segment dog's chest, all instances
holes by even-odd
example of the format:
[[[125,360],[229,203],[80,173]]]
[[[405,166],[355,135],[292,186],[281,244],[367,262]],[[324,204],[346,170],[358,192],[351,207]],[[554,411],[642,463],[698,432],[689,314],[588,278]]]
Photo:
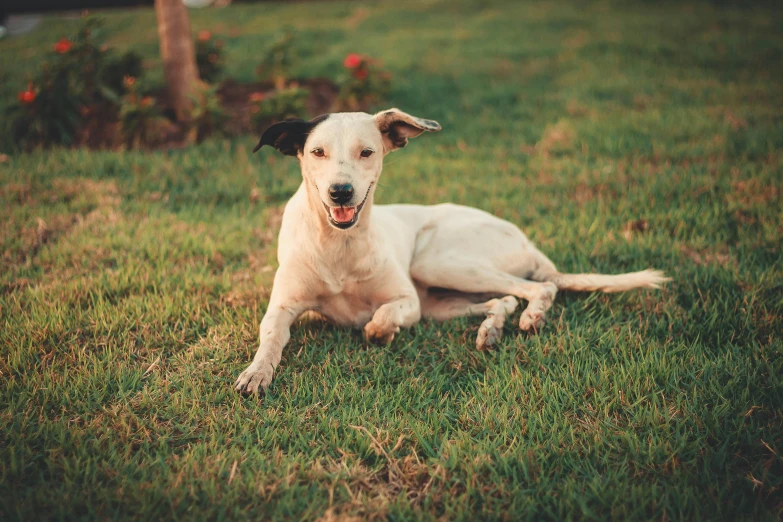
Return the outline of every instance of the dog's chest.
[[[318,311],[337,324],[347,326],[362,326],[370,321],[375,311],[382,303],[376,295],[379,284],[379,279],[386,269],[387,260],[368,244],[346,244],[328,251],[322,252],[315,272],[320,280],[322,287],[319,297]]]
[[[345,326],[362,326],[370,321],[378,306],[374,303],[371,295],[367,294],[367,285],[355,282],[347,282],[340,285],[332,285],[332,289],[341,288],[341,291],[322,297],[318,311],[337,324]]]

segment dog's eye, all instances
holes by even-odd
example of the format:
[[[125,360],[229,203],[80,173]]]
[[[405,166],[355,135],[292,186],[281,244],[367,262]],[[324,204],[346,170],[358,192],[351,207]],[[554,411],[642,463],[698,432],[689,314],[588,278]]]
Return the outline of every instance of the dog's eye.
[[[370,157],[374,152],[373,150],[369,149],[366,149],[362,150],[360,155],[364,158]]]
[[[324,157],[325,154],[323,149],[321,148],[316,148],[311,151],[313,155],[314,155],[317,157]]]

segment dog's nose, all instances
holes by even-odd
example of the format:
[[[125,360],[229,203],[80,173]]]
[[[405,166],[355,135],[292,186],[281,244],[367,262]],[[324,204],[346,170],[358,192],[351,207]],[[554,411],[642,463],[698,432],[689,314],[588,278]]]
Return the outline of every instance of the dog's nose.
[[[354,191],[352,185],[348,184],[332,184],[329,189],[329,194],[330,198],[334,203],[339,204],[344,204],[348,202],[352,199]]]

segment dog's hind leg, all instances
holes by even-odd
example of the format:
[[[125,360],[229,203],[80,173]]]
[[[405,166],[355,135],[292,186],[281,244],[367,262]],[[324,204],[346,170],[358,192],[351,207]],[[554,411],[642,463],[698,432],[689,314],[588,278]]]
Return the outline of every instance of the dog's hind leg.
[[[428,286],[446,288],[468,293],[489,293],[497,295],[511,295],[528,301],[528,305],[522,313],[519,324],[521,330],[537,332],[543,325],[546,313],[552,305],[557,292],[557,286],[551,282],[535,282],[520,278],[479,262],[469,264],[464,262],[449,266],[445,263],[430,267],[420,264],[412,267],[412,274],[417,281]]]
[[[486,318],[479,328],[476,343],[478,349],[485,349],[496,343],[501,337],[506,317],[516,309],[518,303],[516,298],[510,295],[501,298],[491,299],[485,302],[477,303],[465,297],[459,296],[452,296],[440,297],[430,294],[422,300],[422,312],[424,316],[439,321],[443,321],[458,317],[480,315],[485,314]]]

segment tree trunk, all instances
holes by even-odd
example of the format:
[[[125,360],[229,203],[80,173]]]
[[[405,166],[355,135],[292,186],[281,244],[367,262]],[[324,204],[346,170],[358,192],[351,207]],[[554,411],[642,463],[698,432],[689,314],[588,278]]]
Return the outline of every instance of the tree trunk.
[[[194,48],[187,9],[181,0],[155,0],[155,6],[160,46],[164,69],[164,74],[170,99],[178,121],[184,122],[189,119],[192,106],[192,102],[190,96],[194,91],[198,77]]]

